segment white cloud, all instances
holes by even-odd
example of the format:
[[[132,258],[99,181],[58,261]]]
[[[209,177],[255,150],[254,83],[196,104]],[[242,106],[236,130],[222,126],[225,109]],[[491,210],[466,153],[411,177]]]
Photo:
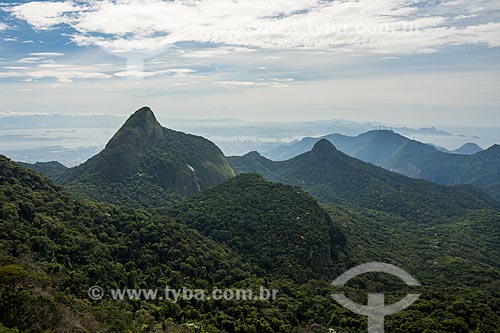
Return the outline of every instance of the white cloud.
[[[64,55],[63,53],[47,52],[39,52],[37,53],[30,53],[28,57],[23,58],[16,61],[17,63],[30,64],[45,63],[49,63],[54,62],[52,58],[65,56]]]
[[[75,31],[73,41],[81,46],[96,45],[111,52],[120,54],[132,52],[156,53],[180,42],[193,42],[243,46],[249,48],[290,49],[300,48],[401,54],[434,52],[444,45],[483,44],[492,47],[499,45],[498,18],[494,13],[500,9],[499,0],[478,0],[473,2],[462,0],[447,0],[429,3],[418,0],[355,0],[335,1],[313,0],[197,0],[172,1],[160,0],[94,0],[84,5],[80,2],[64,1],[30,2],[9,7],[12,15],[27,22],[36,29],[49,29],[61,24],[70,25]],[[208,57],[217,56],[217,51],[208,49],[205,53],[187,53],[191,57]],[[409,33],[407,29],[418,30]]]
[[[7,42],[15,42],[23,44],[32,44],[35,42],[31,40],[18,40],[20,39],[16,36],[10,36],[0,39],[1,40]]]
[[[24,58],[17,60],[17,63],[37,63],[45,59],[42,57],[27,57],[25,58]]]
[[[191,82],[187,82],[171,83],[170,86],[181,87],[189,87],[201,84],[201,82],[197,81],[193,81]]]
[[[30,69],[29,67],[15,66],[7,66],[2,68],[5,68],[3,69],[14,70],[25,70]]]
[[[292,82],[296,80],[292,78],[291,78],[270,78],[270,80],[280,82]]]
[[[67,83],[72,82],[77,79],[105,79],[129,77],[151,78],[160,77],[164,78],[167,77],[176,78],[201,77],[195,74],[198,70],[184,67],[167,67],[157,66],[146,71],[142,66],[138,67],[132,67],[127,71],[122,71],[121,66],[108,63],[90,63],[85,61],[85,59],[67,59],[64,62],[56,61],[56,57],[62,57],[64,53],[46,52],[39,52],[37,53],[30,53],[30,57],[23,58],[7,63],[3,66],[4,72],[0,72],[0,78],[18,78],[28,82],[45,78],[51,78],[55,79],[60,83]]]
[[[178,56],[182,58],[213,58],[232,54],[245,53],[249,53],[257,51],[251,48],[243,47],[220,46],[222,47],[194,50],[179,50]]]
[[[39,52],[35,53],[30,53],[31,56],[40,57],[60,57],[65,55],[64,53],[52,52]]]
[[[38,30],[44,30],[52,28],[58,24],[67,23],[71,23],[73,20],[71,13],[76,13],[84,8],[75,6],[72,2],[68,1],[64,2],[48,1],[44,2],[32,1],[20,5],[16,5],[10,8],[10,10],[15,17],[25,21]]]
[[[0,22],[0,31],[7,30],[9,27],[5,24]]]
[[[0,78],[18,78],[23,79],[22,81],[28,82],[40,79],[49,78],[55,79],[60,83],[68,83],[72,82],[76,79],[108,79],[113,77],[109,74],[98,72],[93,66],[80,66],[60,64],[53,64],[43,63],[32,67],[17,67],[13,66],[3,67],[9,71],[4,72],[0,72]]]
[[[282,83],[272,82],[262,82],[242,81],[222,81],[218,82],[214,82],[217,84],[223,87],[230,88],[243,88],[262,87],[283,88],[288,87],[288,85]]]
[[[154,71],[144,71],[132,69],[127,71],[117,72],[112,75],[119,77],[138,77],[142,78],[157,77],[170,76],[181,77],[185,77],[191,74],[196,72],[195,70],[183,68],[178,68],[174,69],[170,69]]]

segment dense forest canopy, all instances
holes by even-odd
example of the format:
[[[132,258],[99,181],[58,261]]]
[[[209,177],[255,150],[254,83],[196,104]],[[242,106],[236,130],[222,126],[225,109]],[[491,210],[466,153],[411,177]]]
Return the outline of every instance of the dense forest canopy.
[[[17,164],[0,155],[0,332],[239,332],[327,332],[360,333],[366,331],[367,319],[343,308],[332,299],[332,280],[351,267],[373,261],[389,263],[405,269],[422,283],[420,299],[408,309],[385,319],[388,332],[500,332],[500,203],[472,185],[448,187],[406,177],[344,155],[326,140],[317,141],[312,150],[288,161],[273,162],[256,153],[231,158],[232,166],[241,173],[237,176],[220,150],[208,140],[162,128],[147,107],[134,114],[99,154],[80,167],[68,169],[57,163]],[[189,288],[206,290],[247,288],[256,291],[262,288],[278,291],[277,298],[268,300],[182,299],[177,302],[170,299],[92,300],[86,292],[93,286],[101,286],[106,291],[117,288]],[[389,303],[399,300],[412,290],[390,276],[370,274],[355,278],[341,291],[360,303],[366,303],[367,293],[384,292]],[[44,173],[60,185],[55,184],[37,172]]]

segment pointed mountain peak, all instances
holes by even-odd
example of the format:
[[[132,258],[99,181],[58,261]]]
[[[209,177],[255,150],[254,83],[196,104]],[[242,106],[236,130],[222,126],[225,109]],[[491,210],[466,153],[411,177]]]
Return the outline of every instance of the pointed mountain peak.
[[[163,132],[162,127],[156,118],[152,110],[148,107],[143,107],[130,116],[124,124],[113,137],[105,148],[111,148],[126,144],[127,145],[133,145],[139,148],[149,143],[156,138],[161,137]]]
[[[145,106],[134,112],[134,113],[131,117],[138,117],[153,116],[154,118],[154,114],[151,108],[147,106]]]
[[[317,142],[316,142],[311,151],[312,156],[314,157],[321,158],[333,156],[337,151],[336,147],[329,141],[325,139],[322,139]]]
[[[137,127],[145,129],[157,128],[161,128],[160,124],[156,118],[152,110],[148,107],[142,107],[129,117],[129,118],[125,123],[122,128],[129,126]]]
[[[496,153],[500,153],[500,146],[499,144],[495,144],[493,145],[486,150],[486,151]]]

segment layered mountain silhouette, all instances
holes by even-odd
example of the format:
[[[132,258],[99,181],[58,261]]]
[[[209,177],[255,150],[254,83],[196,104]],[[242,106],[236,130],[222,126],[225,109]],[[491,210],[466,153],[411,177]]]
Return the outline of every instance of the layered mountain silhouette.
[[[67,170],[52,162],[34,166],[67,183],[66,189],[84,193],[94,199],[121,203],[129,208],[96,202],[68,193],[37,173],[24,169],[0,155],[0,330],[30,332],[111,332],[136,331],[195,332],[200,326],[212,332],[281,332],[304,331],[314,322],[338,331],[365,332],[367,323],[331,300],[331,279],[350,266],[375,261],[392,263],[407,270],[426,286],[426,293],[405,316],[391,316],[386,322],[388,330],[400,333],[426,330],[436,332],[496,332],[500,327],[498,295],[500,275],[499,203],[474,186],[444,186],[407,177],[345,155],[327,140],[316,141],[311,150],[287,161],[274,162],[254,152],[230,160],[239,172],[257,172],[269,179],[300,186],[326,205],[319,205],[313,197],[297,187],[267,181],[257,174],[240,174],[235,176],[220,151],[207,140],[162,128],[149,110],[140,109],[118,132],[103,151],[80,167]],[[161,302],[139,299],[129,302],[91,301],[86,294],[93,284],[106,288],[156,286],[231,289],[267,287],[279,289],[278,300],[236,302],[224,300]],[[211,182],[201,183],[203,164],[219,163],[204,174],[229,169],[228,179],[213,187]],[[364,291],[384,285],[384,290],[401,290],[391,279],[376,280],[360,276],[356,284]],[[494,165],[499,146],[480,153]],[[148,211],[129,207],[163,205]],[[165,199],[170,195],[183,201],[172,203]],[[196,170],[186,174],[185,163]],[[215,184],[222,178],[213,177]]]
[[[322,202],[369,208],[394,213],[409,218],[413,218],[423,221],[441,218],[447,216],[463,214],[470,210],[486,208],[499,208],[499,203],[479,189],[471,186],[460,186],[448,187],[436,184],[423,180],[413,179],[384,169],[348,156],[336,149],[334,145],[325,138],[315,143],[311,151],[286,161],[272,161],[254,152],[241,157],[231,157],[230,160],[234,168],[239,172],[256,172],[270,180],[297,185],[305,189]]]
[[[467,144],[452,153],[440,151],[433,146],[409,139],[392,131],[385,130],[369,131],[356,137],[351,137],[339,134],[334,134],[319,138],[307,138],[289,145],[280,146],[264,155],[274,160],[286,160],[310,150],[317,141],[324,139],[330,141],[341,151],[350,156],[361,160],[410,177],[427,180],[444,185],[472,184],[481,187],[496,198],[500,200],[500,150],[497,145],[485,150],[474,144]]]
[[[52,331],[59,332],[116,331],[145,326],[137,316],[116,318],[116,314],[131,311],[128,302],[97,303],[83,307],[78,304],[88,302],[87,290],[94,284],[103,287],[153,285],[166,282],[172,289],[187,286],[211,288],[233,288],[283,279],[289,288],[295,283],[306,282],[313,278],[332,278],[346,269],[347,248],[345,236],[313,198],[296,187],[268,182],[256,174],[239,175],[192,198],[179,205],[151,212],[95,202],[70,194],[41,175],[19,166],[0,154],[0,192],[2,196],[0,216],[0,296],[1,324],[28,332]],[[232,326],[222,325],[218,316],[227,309],[223,306],[217,311],[206,310],[206,302],[183,302],[172,310],[168,307],[158,320],[160,328],[170,316],[183,321],[187,313],[203,313],[204,325],[215,325],[217,332],[234,332],[233,327],[245,326],[246,314],[233,314]],[[261,303],[247,302],[244,307],[253,311],[262,307]],[[165,332],[193,332],[184,330],[165,329]],[[269,316],[269,322],[278,313],[273,310]],[[255,283],[255,276],[266,279]],[[288,324],[289,319],[284,319],[282,324]]]
[[[235,175],[234,171],[219,148],[207,139],[165,128],[160,125],[150,108],[144,107],[134,113],[110,140],[104,150],[81,165],[70,169],[56,177],[56,181],[75,192],[97,200],[119,204],[128,204],[134,206],[158,206],[166,202],[193,195],[202,190],[221,183]]]

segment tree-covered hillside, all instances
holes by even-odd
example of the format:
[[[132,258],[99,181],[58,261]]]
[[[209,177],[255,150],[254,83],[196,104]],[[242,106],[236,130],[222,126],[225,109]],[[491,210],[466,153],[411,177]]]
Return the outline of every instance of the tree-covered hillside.
[[[421,227],[401,217],[376,211],[328,206],[329,217],[311,197],[294,187],[266,182],[256,175],[240,175],[183,203],[149,212],[92,202],[69,194],[40,175],[16,165],[0,156],[0,332],[197,332],[216,333],[326,332],[359,333],[366,332],[366,318],[355,315],[333,302],[330,272],[338,273],[349,259],[352,265],[372,260],[380,260],[397,264],[419,278],[424,285],[421,298],[408,310],[386,318],[388,332],[498,332],[500,328],[500,303],[498,299],[498,213],[490,210],[478,211]],[[250,288],[257,291],[260,286],[280,290],[275,301],[194,300],[175,303],[169,300],[93,301],[86,296],[88,286],[100,285],[106,288],[162,287],[166,284],[173,287],[212,288]],[[389,279],[368,277],[357,278],[345,291],[361,303],[369,290],[385,289],[388,301],[401,299],[406,290],[397,291],[401,284]],[[190,227],[198,228],[207,237]]]
[[[338,134],[333,134],[318,138],[305,138],[298,142],[278,147],[263,154],[273,160],[287,160],[311,150],[315,143],[322,139],[328,140],[344,153],[358,159],[413,178],[423,179],[444,185],[451,185],[472,184],[480,187],[496,198],[500,199],[500,146],[496,145],[484,150],[473,144],[467,144],[460,148],[451,152],[440,151],[431,145],[412,140],[389,130],[379,130],[368,132],[355,137]]]
[[[104,150],[81,165],[70,169],[58,177],[54,177],[57,183],[66,185],[67,189],[95,200],[135,207],[155,207],[193,195],[202,190],[218,184],[234,176],[234,171],[218,147],[207,139],[164,128],[158,123],[151,109],[145,107],[135,112],[126,122],[107,144]]]
[[[55,161],[51,162],[38,162],[33,164],[18,162],[18,164],[24,167],[42,174],[52,180],[56,180],[60,177],[67,171],[67,167],[60,163]]]
[[[257,265],[265,272],[281,275],[304,282],[313,278],[331,278],[345,269],[348,256],[345,250],[346,238],[333,223],[328,215],[311,196],[296,187],[266,181],[258,174],[242,174],[185,202],[163,211],[177,221],[187,225],[218,242],[225,244],[251,262]]]
[[[241,258],[229,249],[170,219],[145,212],[92,202],[70,195],[41,176],[17,166],[4,157],[0,157],[0,197],[1,201],[0,222],[1,288],[0,304],[3,324],[9,327],[15,326],[23,331],[38,332],[48,329],[79,331],[124,331],[126,327],[133,327],[134,319],[121,317],[111,321],[114,312],[131,311],[128,305],[123,309],[115,304],[101,304],[97,309],[86,298],[88,287],[95,285],[106,287],[160,286],[167,284],[173,287],[192,286],[205,286],[223,283],[229,285],[250,276],[251,268],[247,264],[246,271],[240,268]],[[68,305],[62,309],[56,300],[53,310],[45,309],[52,294],[62,296],[61,303]],[[40,284],[41,295],[31,289],[31,283]],[[44,317],[42,310],[51,312],[51,321]],[[77,308],[73,308],[75,300],[82,303]],[[103,318],[99,318],[99,311],[106,311]],[[8,283],[21,286],[13,289]],[[69,322],[74,315],[76,322]],[[29,278],[29,283],[22,279]]]
[[[233,166],[238,172],[256,172],[271,180],[300,186],[322,202],[355,207],[363,207],[393,213],[417,221],[424,222],[464,214],[472,210],[487,208],[497,209],[500,204],[480,190],[470,186],[462,186],[446,187],[426,181],[413,179],[352,158],[339,151],[327,140],[318,141],[311,151],[298,156],[290,160],[277,162],[271,161],[255,153],[251,153],[241,157],[235,157],[229,158]]]

